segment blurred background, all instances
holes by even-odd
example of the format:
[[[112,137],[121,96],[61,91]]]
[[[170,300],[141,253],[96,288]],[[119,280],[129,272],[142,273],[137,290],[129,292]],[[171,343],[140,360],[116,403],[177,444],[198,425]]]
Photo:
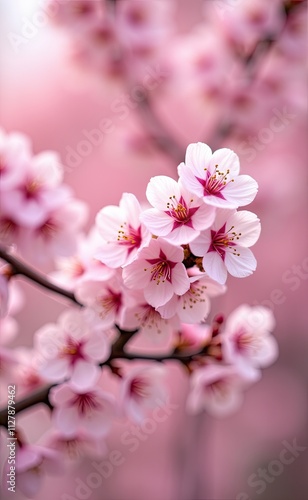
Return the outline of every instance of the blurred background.
[[[89,2],[69,1],[75,8],[65,11],[59,2],[48,11],[46,2],[36,0],[1,0],[1,126],[6,132],[19,131],[31,137],[34,151],[55,150],[60,153],[65,172],[65,182],[73,188],[76,196],[89,204],[89,230],[98,210],[109,203],[117,205],[123,192],[131,192],[144,202],[147,183],[152,176],[164,174],[175,178],[188,143],[202,141],[214,148],[230,147],[240,156],[242,173],[251,174],[259,182],[259,194],[249,209],[259,215],[262,225],[261,238],[253,249],[259,265],[252,277],[241,280],[228,277],[228,294],[213,301],[211,316],[220,312],[227,314],[242,303],[266,305],[273,310],[277,323],[275,334],[281,355],[275,365],[263,371],[263,379],[246,393],[244,405],[238,413],[223,420],[217,420],[204,414],[194,417],[186,415],[187,374],[173,362],[168,363],[168,384],[172,406],[167,419],[140,440],[136,450],[123,441],[123,433],[131,430],[131,423],[118,423],[108,441],[109,452],[119,449],[124,459],[99,486],[75,490],[95,469],[91,460],[86,460],[60,478],[47,478],[37,499],[147,500],[303,500],[308,497],[307,374],[307,294],[308,290],[307,203],[307,121],[306,2],[274,0],[269,4],[262,0],[193,0],[156,0]],[[18,315],[22,330],[13,345],[31,346],[33,333],[46,322],[54,322],[66,303],[21,281],[27,304]],[[41,408],[25,412],[21,418],[22,424],[34,441],[41,438],[48,426],[48,411]],[[300,451],[293,462],[280,468],[271,465],[294,439],[307,450]],[[83,21],[90,3],[104,6],[91,20]],[[255,483],[260,467],[270,471],[263,488]],[[22,500],[26,497],[17,492],[13,498]],[[4,491],[4,500],[13,496]]]

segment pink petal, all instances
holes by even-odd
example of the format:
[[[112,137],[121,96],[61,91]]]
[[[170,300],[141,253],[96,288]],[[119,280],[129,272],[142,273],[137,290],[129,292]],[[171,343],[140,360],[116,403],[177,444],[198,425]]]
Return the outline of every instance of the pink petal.
[[[143,270],[149,268],[149,263],[142,259],[143,260],[137,260],[133,262],[127,266],[123,268],[123,277],[124,283],[128,288],[132,288],[141,289],[147,286],[151,278],[150,272]]]
[[[66,436],[73,436],[76,432],[79,426],[80,422],[79,415],[76,407],[69,407],[67,408],[60,408],[54,410],[54,417],[57,429],[62,432]]]
[[[170,300],[174,293],[173,285],[167,281],[157,284],[157,281],[151,281],[145,289],[144,292],[145,298],[149,304],[156,308],[163,305]]]
[[[64,383],[64,384],[52,388],[49,393],[49,399],[52,405],[56,407],[59,406],[69,406],[71,401],[75,398],[75,394],[72,389],[68,383]]]
[[[83,348],[83,352],[87,357],[91,359],[91,361],[96,361],[100,362],[105,361],[108,357],[110,353],[110,346],[104,332],[93,332],[89,339],[86,343]]]
[[[174,292],[178,295],[182,295],[189,290],[190,286],[190,282],[187,273],[186,269],[183,264],[179,263],[178,264],[177,263],[172,271],[172,284]]]
[[[72,372],[71,381],[74,387],[78,388],[78,390],[84,390],[94,385],[97,381],[101,373],[101,369],[96,365],[90,363],[83,360],[78,360],[74,366],[74,368]]]
[[[245,247],[249,247],[255,244],[258,239],[260,235],[261,230],[261,226],[260,222],[258,218],[254,213],[244,210],[237,212],[228,219],[228,226],[234,226],[234,230],[237,234],[241,233],[240,239],[237,241],[240,245]]]

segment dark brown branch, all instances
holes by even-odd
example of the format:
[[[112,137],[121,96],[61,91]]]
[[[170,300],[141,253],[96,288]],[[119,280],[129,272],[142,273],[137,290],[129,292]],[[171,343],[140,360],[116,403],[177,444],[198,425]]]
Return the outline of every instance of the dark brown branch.
[[[43,275],[27,264],[24,263],[16,257],[10,254],[10,253],[0,246],[0,258],[7,262],[11,266],[13,275],[21,275],[27,278],[31,281],[54,293],[61,295],[66,298],[67,298],[79,306],[83,306],[76,298],[73,292],[66,290],[59,286],[52,283]]]
[[[107,361],[100,364],[101,367],[110,366],[111,361],[116,359],[131,360],[141,360],[161,362],[172,360],[179,361],[187,365],[196,357],[206,354],[206,347],[192,354],[177,352],[176,350],[168,354],[158,355],[151,355],[135,353],[128,353],[123,349],[126,344],[138,330],[130,331],[130,332],[121,330],[117,327],[120,333],[120,337],[114,342],[110,356]],[[48,395],[51,388],[58,384],[55,384],[41,388],[16,403],[15,408],[15,414],[40,403],[46,404],[49,408],[53,408],[48,399]],[[0,412],[0,425],[7,427],[7,419],[8,417],[7,408],[3,408]]]

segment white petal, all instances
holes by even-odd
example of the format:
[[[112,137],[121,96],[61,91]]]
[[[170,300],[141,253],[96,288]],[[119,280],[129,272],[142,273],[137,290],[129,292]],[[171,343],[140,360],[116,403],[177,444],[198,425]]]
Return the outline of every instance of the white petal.
[[[121,226],[125,222],[126,218],[125,215],[121,209],[117,206],[106,206],[97,213],[96,218],[96,224],[101,235],[105,241],[113,241],[117,239],[118,232]]]
[[[95,258],[96,258],[106,265],[114,269],[119,267],[125,264],[128,253],[128,248],[127,246],[112,242],[100,246],[100,250],[95,254]]]
[[[203,258],[203,267],[209,276],[216,281],[221,284],[225,284],[227,277],[227,270],[225,265],[222,259],[217,252],[213,251],[205,254]]]
[[[171,231],[168,235],[164,237],[165,240],[175,245],[180,245],[189,243],[198,236],[199,232],[195,230],[195,229],[184,224]]]
[[[149,209],[145,211],[140,215],[140,219],[145,226],[155,235],[160,236],[165,236],[169,234],[172,230],[174,221],[169,215],[160,210],[154,209]]]
[[[225,255],[225,264],[228,271],[232,276],[240,278],[246,277],[252,274],[256,269],[257,263],[255,258],[251,250],[247,248],[241,247],[237,247],[235,251],[241,255],[234,255],[232,251],[227,251]]]
[[[204,256],[207,252],[211,244],[212,240],[210,231],[205,230],[207,231],[200,232],[202,233],[192,242],[189,245],[192,252],[195,256],[200,256],[200,257]]]
[[[123,193],[122,197],[119,204],[120,208],[121,209],[123,213],[127,215],[127,220],[131,226],[135,229],[137,229],[140,225],[139,221],[139,217],[141,210],[139,202],[136,197],[136,196],[130,193]]]
[[[210,147],[203,143],[200,142],[191,144],[187,147],[185,159],[185,164],[190,168],[191,168],[196,175],[201,178],[205,178],[204,169],[208,167],[210,160],[212,156],[212,151]]]
[[[187,189],[200,198],[202,198],[204,194],[204,188],[200,182],[196,179],[196,176],[192,170],[183,163],[183,164],[179,165],[178,170],[180,178],[181,184],[185,186]],[[205,176],[204,170],[203,173],[202,177],[198,177],[204,180]]]
[[[224,187],[223,194],[227,201],[233,204],[235,208],[239,206],[244,206],[251,203],[254,199],[257,193],[258,189],[258,185],[256,181],[252,177],[248,175],[240,175],[234,179],[234,182],[230,182]]]
[[[231,150],[227,148],[221,148],[214,152],[211,159],[210,163],[212,172],[217,164],[220,171],[225,173],[228,169],[230,172],[230,176],[237,176],[239,172],[240,167],[239,160],[238,156]]]
[[[165,176],[156,176],[151,179],[147,187],[146,194],[148,200],[151,205],[156,209],[164,211],[169,210],[167,205],[170,201],[170,197],[175,196],[178,200],[181,195],[180,189],[178,183],[173,179],[169,177]]]
[[[261,226],[260,222],[258,218],[254,213],[244,210],[236,213],[228,219],[228,226],[227,231],[229,227],[234,226],[234,230],[237,234],[241,232],[238,242],[241,246],[249,247],[255,244],[258,239],[260,235],[261,230]]]
[[[192,217],[193,227],[197,230],[199,231],[204,230],[210,227],[213,223],[215,218],[216,212],[215,208],[207,205],[206,204],[202,204]]]

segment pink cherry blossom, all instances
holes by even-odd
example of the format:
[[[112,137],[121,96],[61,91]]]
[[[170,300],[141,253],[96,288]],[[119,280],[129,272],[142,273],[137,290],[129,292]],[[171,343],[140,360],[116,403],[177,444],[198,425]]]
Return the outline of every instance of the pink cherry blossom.
[[[108,343],[107,336],[99,320],[95,316],[93,311],[87,310],[78,310],[72,309],[64,312],[60,316],[57,324],[47,324],[37,331],[35,335],[35,346],[40,356],[40,367],[39,372],[45,379],[54,382],[60,382],[69,377],[70,377],[75,384],[82,388],[87,386],[97,380],[100,374],[100,369],[97,364],[106,360],[110,353],[110,347]]]
[[[33,498],[39,491],[43,483],[44,475],[55,474],[61,474],[63,471],[63,463],[61,454],[54,450],[41,446],[26,444],[28,445],[23,444],[22,446],[17,448],[16,457],[16,480],[17,488],[25,495],[30,498]]]
[[[121,405],[125,414],[134,421],[139,424],[146,418],[148,411],[154,408],[163,402],[165,402],[167,397],[167,393],[163,383],[163,378],[165,375],[165,369],[161,366],[150,366],[152,367],[138,368],[130,371],[129,375],[123,379],[121,391]]]
[[[190,287],[188,291],[181,296],[174,295],[166,304],[158,308],[159,311],[163,318],[170,318],[174,315],[177,314],[182,323],[198,323],[205,320],[210,311],[210,297],[212,297],[225,293],[226,287],[209,278],[205,273],[198,275],[189,277],[190,283]]]
[[[230,314],[225,325],[224,331],[221,335],[223,357],[226,361],[240,367],[248,365],[257,368],[262,368],[271,364],[277,359],[278,353],[278,348],[277,343],[271,332],[275,326],[275,322],[273,314],[270,309],[260,306],[250,307],[247,305],[242,305]]]
[[[97,229],[94,226],[87,235],[81,235],[77,242],[77,250],[75,254],[67,257],[56,257],[55,262],[57,271],[51,273],[50,275],[53,280],[69,289],[73,289],[81,282],[90,280],[97,281],[103,281],[112,277],[114,272],[93,256],[96,254],[101,243],[101,238],[98,233]]]
[[[153,177],[147,187],[146,195],[148,200],[154,208],[147,210],[142,213],[140,218],[150,231],[155,235],[164,237],[165,240],[175,244],[186,244],[190,242],[200,234],[200,230],[206,229],[213,223],[215,215],[215,208],[204,204],[202,200],[189,192],[182,185],[171,178],[166,176]]]
[[[87,434],[83,429],[79,429],[74,435],[65,435],[53,428],[52,430],[45,439],[47,446],[60,452],[68,461],[74,465],[76,461],[84,459],[86,457],[98,458],[104,456],[108,450],[104,436],[101,438]]]
[[[123,275],[124,283],[128,288],[137,289],[143,289],[146,301],[155,308],[165,304],[175,294],[182,295],[189,289],[190,285],[186,270],[182,262],[184,255],[182,247],[176,247],[159,238],[160,239],[152,239],[148,247],[141,250],[137,259],[123,269]]]
[[[193,253],[198,256],[203,257],[203,268],[211,278],[222,284],[226,282],[228,272],[235,277],[241,278],[251,275],[256,268],[256,260],[249,247],[255,244],[259,237],[261,228],[260,222],[256,215],[248,211],[242,211],[238,212],[234,210],[218,209],[215,221],[211,229],[201,232],[200,236],[190,244],[190,248]]]
[[[20,177],[19,183],[13,188],[4,192],[2,195],[1,205],[3,210],[13,215],[18,224],[28,227],[36,227],[43,223],[50,210],[66,202],[70,195],[70,190],[61,184],[63,173],[59,158],[56,153],[46,151],[32,158],[27,167],[23,172],[24,175]]]
[[[205,366],[194,371],[191,377],[191,390],[188,396],[187,403],[187,408],[190,413],[198,413],[203,410],[216,417],[222,417],[234,412],[241,406],[243,399],[243,389],[247,387],[251,382],[257,380],[258,374],[256,371],[254,378],[249,375],[247,378],[241,373],[237,371],[235,367],[213,363]]]
[[[212,326],[203,324],[201,325],[191,324],[187,324],[181,323],[181,329],[177,333],[175,343],[176,349],[187,352],[196,352],[208,344],[209,344],[212,338]]]
[[[123,193],[119,206],[108,206],[102,209],[98,214],[96,218],[96,223],[104,242],[97,253],[96,257],[109,267],[116,268],[133,261],[141,248],[148,244],[151,237],[149,232],[140,222],[140,217],[141,209],[138,201],[134,195],[129,193]]]
[[[82,431],[91,436],[101,438],[107,434],[111,426],[116,413],[114,398],[109,394],[94,386],[90,387],[85,390],[68,383],[65,383],[51,389],[49,397],[51,403],[54,407],[53,418],[57,429],[65,436],[72,436]]]
[[[180,325],[179,318],[175,315],[171,318],[166,319],[161,316],[161,313],[152,306],[146,302],[145,303],[144,295],[141,291],[137,291],[136,296],[135,294],[136,304],[132,307],[128,307],[124,309],[121,320],[122,327],[127,330],[131,330],[138,328],[142,334],[146,335],[152,341],[160,339],[166,341],[171,337],[173,332],[179,329]]]
[[[235,208],[246,205],[252,202],[257,193],[258,187],[256,181],[247,175],[239,175],[240,166],[238,157],[232,150],[225,148],[217,150],[213,153],[209,146],[203,143],[189,144],[186,152],[185,163],[180,164],[178,168],[180,179],[185,186],[193,193],[197,196],[203,199],[205,203],[218,207],[229,208]]]
[[[138,0],[128,0],[130,1],[120,2],[118,6],[117,31],[119,39],[124,46],[130,51],[138,55],[146,55],[166,42],[171,32],[172,22],[172,3],[168,0],[162,1],[149,0],[146,2],[141,2]]]
[[[9,134],[7,134],[0,128],[0,188],[1,196],[3,195],[4,191],[13,189],[24,177],[30,162],[31,156],[31,145],[29,139],[24,135],[16,132]]]
[[[126,304],[127,288],[125,295],[125,290],[121,276],[116,275],[110,279],[102,281],[85,281],[79,284],[76,288],[76,296],[80,301],[95,310],[99,317],[104,328],[111,328],[115,323],[119,324],[120,322],[121,315]]]
[[[71,255],[76,251],[79,234],[86,220],[88,211],[86,204],[78,200],[73,199],[68,201],[64,205],[52,210],[39,226],[28,231],[23,230],[22,235],[19,239],[19,248],[29,260],[33,260],[34,256],[36,263],[45,263],[57,256],[67,256]]]

